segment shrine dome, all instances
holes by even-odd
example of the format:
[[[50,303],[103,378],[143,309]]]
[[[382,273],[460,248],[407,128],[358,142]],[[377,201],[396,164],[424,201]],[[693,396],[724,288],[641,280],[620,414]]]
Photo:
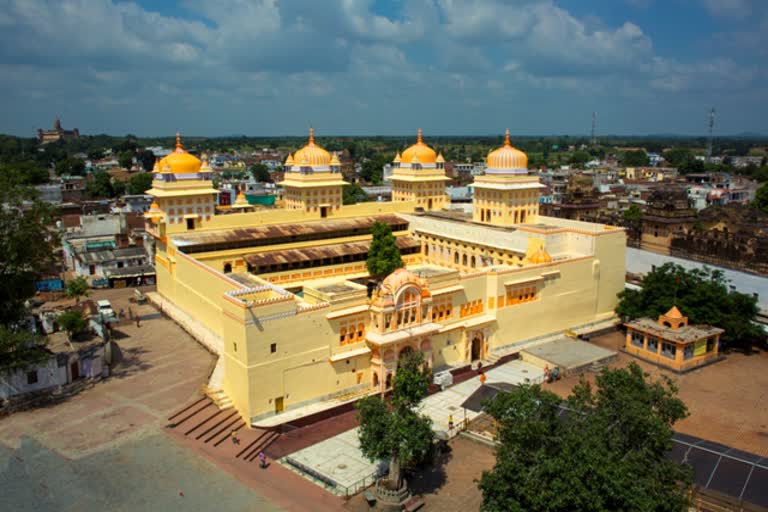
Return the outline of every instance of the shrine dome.
[[[174,150],[158,162],[155,168],[162,172],[171,172],[175,174],[194,174],[198,173],[202,165],[202,161],[193,155],[187,152],[182,146],[180,134],[176,134],[176,146]]]
[[[435,164],[437,160],[437,155],[435,151],[423,142],[422,137],[422,131],[420,128],[417,133],[417,142],[405,150],[400,156],[400,162],[408,164],[414,163],[425,164]]]
[[[293,165],[301,166],[322,167],[329,167],[331,164],[331,157],[330,153],[315,143],[314,138],[314,130],[310,127],[309,138],[307,145],[295,152],[292,157]]]
[[[527,173],[528,169],[528,158],[525,153],[511,146],[509,129],[505,133],[505,140],[503,146],[489,153],[487,160],[486,174],[518,174]]]

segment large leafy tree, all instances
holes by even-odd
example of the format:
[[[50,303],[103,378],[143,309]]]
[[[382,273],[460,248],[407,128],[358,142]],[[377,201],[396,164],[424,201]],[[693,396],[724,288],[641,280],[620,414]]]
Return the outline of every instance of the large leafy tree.
[[[25,329],[16,329],[0,324],[0,368],[4,369],[30,366],[48,359],[49,355],[43,348],[45,343],[45,338],[36,335]]]
[[[629,150],[624,153],[622,157],[623,165],[631,167],[648,166],[650,162],[648,157],[644,150]]]
[[[757,297],[729,290],[728,282],[721,271],[707,268],[688,270],[673,263],[667,263],[651,271],[644,277],[641,290],[626,290],[620,293],[620,300],[615,312],[625,321],[641,317],[655,318],[669,310],[673,306],[677,306],[692,324],[709,324],[725,329],[722,340],[747,350],[764,336],[754,321],[758,312]]]
[[[80,297],[89,296],[89,286],[87,280],[84,276],[77,276],[67,282],[65,292],[67,297],[73,298],[75,299],[75,303],[79,302]]]
[[[676,397],[677,390],[669,379],[651,383],[637,364],[633,363],[625,368],[605,371],[598,376],[595,388],[582,380],[565,403],[567,414],[560,415],[560,398],[536,385],[522,385],[515,391],[499,394],[487,404],[487,411],[496,419],[498,428],[496,464],[492,470],[484,473],[479,483],[483,498],[481,510],[488,512],[505,512],[644,511],[683,512],[688,510],[687,488],[690,483],[690,471],[665,456],[672,445],[672,425],[687,415],[686,405]]]
[[[753,202],[753,207],[757,208],[766,213],[768,213],[768,184],[763,184],[756,192],[754,201]]]
[[[379,222],[375,222],[372,227],[372,233],[373,237],[369,251],[367,261],[367,268],[370,275],[377,278],[381,278],[389,274],[395,270],[404,266],[400,252],[396,244],[396,240],[388,224]]]
[[[622,219],[624,226],[628,228],[632,238],[637,239],[640,237],[640,232],[642,224],[642,210],[635,204],[631,204],[622,214]]]
[[[71,309],[59,315],[56,320],[59,326],[66,331],[70,339],[77,334],[83,331],[86,326],[86,321],[81,310],[77,308]]]
[[[342,191],[342,200],[344,205],[355,204],[359,202],[364,202],[368,200],[368,196],[359,184],[351,183],[343,186]]]
[[[24,302],[36,293],[35,282],[55,268],[57,260],[55,250],[59,243],[57,232],[50,228],[55,225],[54,209],[49,205],[38,200],[36,192],[5,176],[0,175],[0,284],[0,323],[10,328],[22,319],[24,312]]]
[[[130,179],[128,183],[128,190],[129,194],[143,194],[152,187],[153,174],[148,172],[143,172],[134,175]]]
[[[271,183],[272,181],[271,175],[269,171],[269,167],[262,163],[256,163],[251,166],[250,171],[254,179],[258,182],[267,183]]]
[[[402,358],[393,380],[393,393],[389,404],[380,396],[369,396],[357,402],[360,447],[364,456],[374,462],[386,458],[390,460],[387,482],[392,489],[400,489],[402,482],[402,470],[429,459],[432,453],[434,436],[431,418],[416,411],[417,404],[426,396],[431,378],[431,373],[420,352],[410,352]]]

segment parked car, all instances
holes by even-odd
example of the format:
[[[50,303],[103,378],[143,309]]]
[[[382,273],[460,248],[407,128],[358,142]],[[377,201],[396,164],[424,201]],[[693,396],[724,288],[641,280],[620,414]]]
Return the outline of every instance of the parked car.
[[[112,319],[116,316],[111,304],[109,300],[97,300],[97,306],[98,312],[103,316],[104,320]]]

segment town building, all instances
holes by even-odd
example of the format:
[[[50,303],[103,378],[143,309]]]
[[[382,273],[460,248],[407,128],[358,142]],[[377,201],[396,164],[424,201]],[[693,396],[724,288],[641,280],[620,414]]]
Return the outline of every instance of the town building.
[[[75,139],[79,137],[79,130],[76,128],[72,130],[63,130],[59,117],[57,116],[54,121],[53,128],[49,130],[39,129],[37,131],[37,138],[39,143],[44,144],[61,140]]]
[[[340,206],[335,195],[343,182],[333,168],[333,157],[316,144],[311,132],[309,142],[286,160],[286,207],[217,215],[214,207],[216,194],[206,163],[185,152],[179,140],[175,151],[160,162],[150,194],[156,199],[146,216],[146,230],[153,237],[158,291],[161,301],[219,341],[220,359],[208,392],[227,397],[247,423],[259,425],[284,412],[304,410],[389,390],[400,357],[409,351],[422,351],[428,364],[436,370],[497,361],[500,356],[518,352],[527,340],[613,319],[618,294],[624,287],[626,237],[623,228],[539,215],[539,180],[525,171],[527,157],[508,142],[487,158],[490,172],[475,182],[474,206],[468,211],[449,209],[440,159],[418,136],[416,144],[401,154],[394,172],[392,202],[379,201]],[[365,262],[371,243],[371,228],[375,222],[389,224],[405,265],[378,283],[370,281]]]
[[[672,369],[679,372],[688,371],[720,359],[719,350],[719,338],[725,330],[707,325],[689,325],[688,320],[674,305],[667,313],[659,316],[658,320],[647,318],[640,318],[624,324],[627,330],[624,350],[637,357]]]
[[[647,202],[648,206],[642,218],[641,248],[663,254],[669,254],[672,240],[675,235],[681,235],[689,231],[696,220],[696,211],[690,207],[686,189],[679,186],[663,186],[653,190]]]

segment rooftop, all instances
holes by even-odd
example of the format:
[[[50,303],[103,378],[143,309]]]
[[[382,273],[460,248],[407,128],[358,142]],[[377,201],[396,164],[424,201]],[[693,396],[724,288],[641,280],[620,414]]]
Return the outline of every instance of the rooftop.
[[[691,325],[681,326],[675,329],[661,325],[655,320],[648,318],[641,318],[624,324],[634,328],[661,337],[659,338],[687,343],[693,342],[707,337],[722,334],[724,330],[713,326],[705,325]]]

